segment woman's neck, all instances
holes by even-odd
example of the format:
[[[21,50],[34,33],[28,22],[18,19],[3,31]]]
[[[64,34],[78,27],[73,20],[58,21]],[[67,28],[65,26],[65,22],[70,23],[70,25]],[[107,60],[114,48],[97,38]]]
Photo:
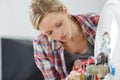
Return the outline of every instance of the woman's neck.
[[[71,30],[72,34],[72,36],[71,40],[75,41],[73,40],[77,41],[75,40],[81,40],[85,39],[83,33],[82,29],[78,21],[73,17],[71,19],[72,30],[71,28],[72,32]]]

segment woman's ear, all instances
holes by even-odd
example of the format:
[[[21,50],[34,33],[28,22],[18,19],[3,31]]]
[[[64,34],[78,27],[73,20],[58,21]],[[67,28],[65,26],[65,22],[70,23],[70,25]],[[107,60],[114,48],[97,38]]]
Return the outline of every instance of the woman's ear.
[[[66,6],[63,6],[63,12],[66,14],[68,14],[68,10]]]

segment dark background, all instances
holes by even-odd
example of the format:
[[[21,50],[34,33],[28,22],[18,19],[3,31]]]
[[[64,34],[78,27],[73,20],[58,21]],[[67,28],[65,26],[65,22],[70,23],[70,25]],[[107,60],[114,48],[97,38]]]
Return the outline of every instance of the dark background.
[[[34,60],[33,47],[32,40],[18,39],[2,38],[1,37],[2,57],[2,80],[44,80],[43,76],[40,71],[35,64]]]

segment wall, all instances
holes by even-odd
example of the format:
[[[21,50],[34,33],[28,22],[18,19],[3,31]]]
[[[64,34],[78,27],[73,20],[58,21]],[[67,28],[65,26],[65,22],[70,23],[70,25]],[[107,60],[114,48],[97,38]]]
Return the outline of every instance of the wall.
[[[62,0],[66,6],[67,6],[69,11],[71,11],[69,12],[73,14],[84,13],[95,12],[100,13],[104,5],[107,0]]]
[[[32,26],[30,22],[29,15],[29,6],[30,0],[2,0],[0,3],[0,34],[1,36],[10,37],[22,37],[27,38],[25,37],[29,38],[34,37],[37,33]]]

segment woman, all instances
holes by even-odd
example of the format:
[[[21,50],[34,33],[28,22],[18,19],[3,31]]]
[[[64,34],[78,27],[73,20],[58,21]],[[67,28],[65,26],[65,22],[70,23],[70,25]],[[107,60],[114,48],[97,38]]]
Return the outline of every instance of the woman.
[[[80,14],[76,15],[72,15],[68,12],[67,8],[63,5],[63,3],[58,0],[33,0],[31,5],[30,12],[30,18],[32,23],[35,28],[36,29],[40,31],[40,33],[37,38],[33,41],[34,47],[34,53],[35,61],[38,67],[41,71],[45,79],[46,80],[58,80],[65,79],[66,77],[72,70],[74,60],[79,59],[86,59],[90,56],[93,56],[94,42],[95,37],[96,29],[98,22],[99,17],[97,14],[93,13],[81,15]]]

